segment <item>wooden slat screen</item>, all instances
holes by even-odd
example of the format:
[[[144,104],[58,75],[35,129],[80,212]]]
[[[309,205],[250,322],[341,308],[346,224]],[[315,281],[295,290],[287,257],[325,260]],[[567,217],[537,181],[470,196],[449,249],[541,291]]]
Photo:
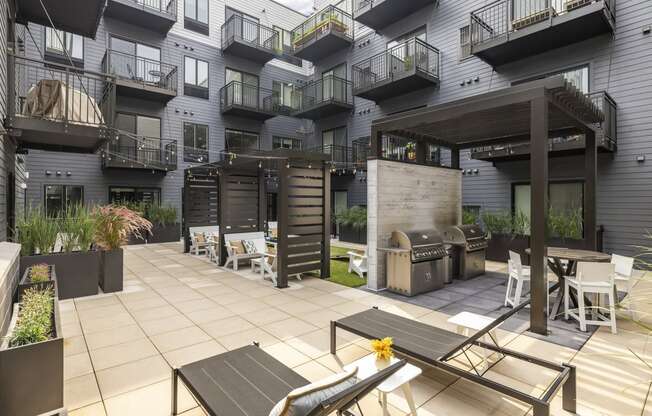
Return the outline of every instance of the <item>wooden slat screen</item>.
[[[184,180],[183,223],[183,227],[185,238],[185,250],[188,251],[190,242],[188,229],[191,227],[208,226],[217,226],[219,223],[219,205],[218,176],[205,174],[192,174],[186,172]]]

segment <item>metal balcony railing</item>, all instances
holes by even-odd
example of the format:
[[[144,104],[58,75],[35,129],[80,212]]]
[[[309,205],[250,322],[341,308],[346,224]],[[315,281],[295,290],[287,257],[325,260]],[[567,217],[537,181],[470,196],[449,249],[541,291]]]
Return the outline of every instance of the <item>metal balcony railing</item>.
[[[334,169],[357,169],[361,170],[366,167],[368,152],[368,147],[354,144],[352,147],[340,145],[325,145],[312,148],[306,150],[309,152],[326,154],[330,157],[328,161]]]
[[[371,88],[376,84],[390,82],[396,77],[402,77],[409,73],[416,71],[425,73],[433,77],[439,78],[440,54],[438,49],[417,38],[413,38],[352,66],[354,90],[361,90]]]
[[[102,66],[104,71],[116,76],[118,78],[128,80],[143,86],[152,86],[171,91],[176,93],[178,88],[178,71],[177,66],[109,49],[105,54],[102,61]]]
[[[153,169],[171,171],[177,168],[177,140],[157,139],[121,134],[119,139],[111,142],[106,146],[106,151],[103,160],[104,165],[110,167],[124,167]]]
[[[237,81],[232,81],[220,89],[220,100],[222,112],[230,107],[239,107],[249,109],[256,111],[282,113],[279,94],[275,93],[274,91],[262,88],[256,85],[251,85]]]
[[[603,133],[603,139],[609,142],[613,147],[617,146],[617,118],[618,106],[614,99],[605,91],[599,91],[597,92],[589,93],[588,96],[591,100],[604,114],[604,120],[600,127]]]
[[[509,34],[532,25],[572,11],[598,1],[604,2],[608,14],[615,20],[615,0],[499,0],[472,12],[470,21],[471,33],[471,45],[478,45]]]
[[[353,14],[355,15],[361,10],[366,10],[374,7],[379,4],[384,2],[386,0],[353,0]]]
[[[113,113],[115,106],[115,82],[112,76],[101,73],[64,65],[8,54],[9,73],[8,78],[8,103],[9,125],[14,117],[41,119],[69,124],[103,127],[110,127]]]
[[[222,49],[225,49],[236,40],[243,41],[257,47],[261,47],[271,51],[274,51],[278,41],[279,34],[273,29],[263,25],[255,21],[243,16],[234,14],[221,26]]]
[[[311,41],[318,39],[326,35],[332,31],[340,33],[340,34],[353,40],[353,19],[350,14],[334,6],[330,5],[313,15],[292,31],[292,42],[295,51],[301,48]]]
[[[176,0],[133,0],[134,6],[142,9],[146,11],[152,11],[166,14],[176,19],[177,15],[177,4]]]
[[[352,105],[353,104],[352,85],[351,81],[332,75],[328,75],[311,82],[293,92],[292,101],[292,108],[296,111],[302,111],[319,105],[323,103],[333,102]]]

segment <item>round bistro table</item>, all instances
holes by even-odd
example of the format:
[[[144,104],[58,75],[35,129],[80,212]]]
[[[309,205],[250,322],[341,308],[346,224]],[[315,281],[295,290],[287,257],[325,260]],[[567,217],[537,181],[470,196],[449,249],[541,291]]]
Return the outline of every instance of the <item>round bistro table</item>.
[[[561,247],[547,247],[547,257],[548,265],[553,272],[558,278],[558,282],[556,285],[559,289],[557,297],[554,302],[549,316],[554,320],[559,317],[559,311],[563,301],[565,289],[564,279],[568,276],[574,276],[576,271],[577,262],[611,262],[611,256],[605,253],[587,250],[570,249]],[[576,294],[571,289],[570,296],[570,300],[573,307],[577,307],[578,303]],[[590,307],[592,305],[589,299],[585,298],[585,304]],[[532,254],[529,248],[525,250],[528,255]],[[564,266],[563,261],[568,263]]]

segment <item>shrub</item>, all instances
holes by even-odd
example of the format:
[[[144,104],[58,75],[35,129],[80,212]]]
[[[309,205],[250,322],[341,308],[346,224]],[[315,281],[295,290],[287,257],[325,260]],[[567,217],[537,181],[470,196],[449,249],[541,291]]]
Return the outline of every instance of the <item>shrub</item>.
[[[47,254],[52,253],[56,242],[59,231],[58,220],[49,217],[39,208],[28,210],[25,218],[19,221],[18,228],[18,239],[22,246],[21,249],[23,255],[42,254]]]
[[[30,269],[29,276],[29,280],[33,283],[40,283],[49,281],[49,265],[43,263],[34,265]]]
[[[578,208],[569,210],[557,210],[550,207],[548,215],[548,234],[562,239],[562,240],[573,239],[583,239],[583,227],[582,210]]]
[[[342,211],[340,214],[337,214],[335,219],[337,224],[350,227],[356,230],[360,230],[364,229],[367,225],[367,208],[359,206],[355,206]]]
[[[94,239],[95,243],[100,249],[107,250],[111,250],[119,248],[126,243],[127,239],[130,234],[142,239],[144,233],[150,233],[152,226],[151,222],[142,217],[140,214],[123,206],[106,205],[108,206],[97,207],[92,214],[95,220],[95,230]]]
[[[481,216],[485,229],[485,231],[491,234],[511,234],[513,230],[513,226],[512,215],[507,211],[484,211]]]
[[[32,288],[25,291],[19,306],[18,319],[9,344],[12,347],[26,345],[47,340],[51,338],[53,327],[52,322],[53,300],[53,293],[52,289],[40,290],[36,288]]]
[[[177,212],[175,207],[169,206],[165,207],[157,204],[153,204],[148,206],[145,212],[145,218],[154,224],[164,226],[176,223],[177,217]]]
[[[474,211],[467,208],[464,208],[462,212],[462,223],[465,225],[470,225],[477,224],[478,222],[478,217],[476,213]]]
[[[79,203],[65,210],[60,222],[60,226],[62,246],[64,252],[70,252],[74,250],[84,251],[88,251],[93,241],[95,222],[88,209]]]

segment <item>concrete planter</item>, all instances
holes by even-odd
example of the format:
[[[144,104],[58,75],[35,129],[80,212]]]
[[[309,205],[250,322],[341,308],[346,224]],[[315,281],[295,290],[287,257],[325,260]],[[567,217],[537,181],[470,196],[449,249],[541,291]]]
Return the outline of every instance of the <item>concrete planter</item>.
[[[352,243],[359,244],[367,244],[367,231],[366,227],[359,230],[349,226],[340,225],[339,230],[339,241]]]
[[[40,290],[50,289],[55,290],[56,279],[55,266],[50,265],[49,276],[49,281],[44,282],[40,282],[34,283],[29,280],[29,274],[32,266],[26,268],[19,283],[17,291],[17,302],[20,302],[25,291],[32,288],[37,288]]]
[[[9,337],[15,326],[20,304],[14,304],[14,314],[8,333],[8,337],[0,348],[0,411],[0,415],[23,416],[31,416],[43,414],[49,414],[63,407],[64,361],[63,343],[58,308],[58,301],[55,295],[53,299],[54,305],[53,309],[54,333],[49,340],[19,347],[9,347]]]
[[[100,272],[100,276],[99,283],[104,293],[118,292],[123,290],[123,250],[120,248],[112,250],[106,251],[101,251]]]
[[[98,294],[98,287],[100,268],[100,253],[96,251],[58,253],[43,255],[23,256],[20,260],[20,273],[23,274],[26,268],[35,264],[42,263],[54,265],[56,269],[57,283],[57,288],[59,300],[94,295]]]
[[[154,225],[151,232],[147,238],[147,243],[155,243],[176,242],[180,241],[181,237],[181,231],[180,224],[176,223],[174,224],[163,225],[157,224]]]
[[[502,234],[492,233],[487,247],[486,256],[487,260],[497,261],[498,262],[506,262],[509,258],[509,250],[514,251],[522,255],[522,259],[526,258],[525,251],[529,246],[529,236],[523,235]]]

